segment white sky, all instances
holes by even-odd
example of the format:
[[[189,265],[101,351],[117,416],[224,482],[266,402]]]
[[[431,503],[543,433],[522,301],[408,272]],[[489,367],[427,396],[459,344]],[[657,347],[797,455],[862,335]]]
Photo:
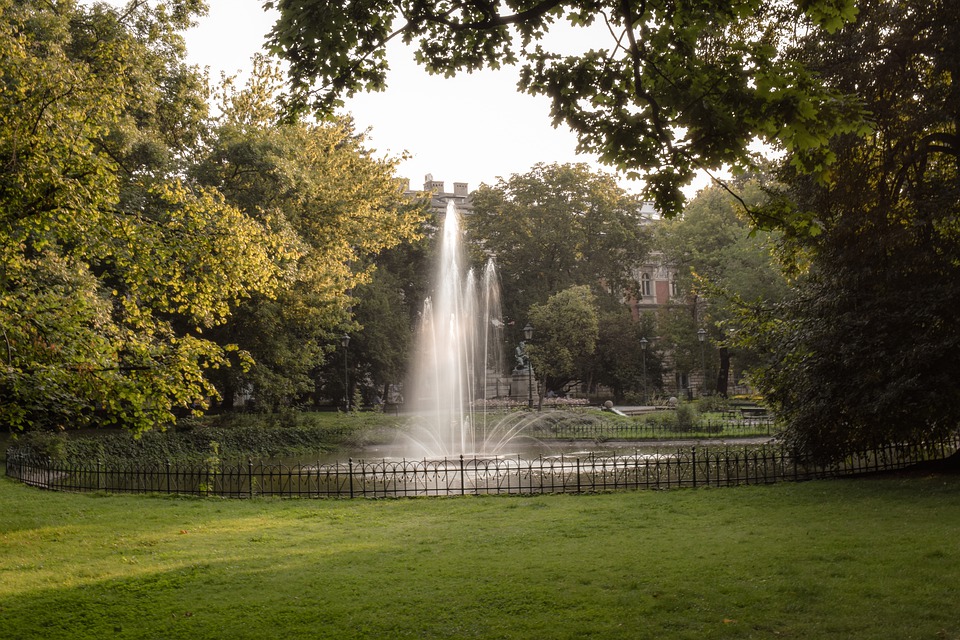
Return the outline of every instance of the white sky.
[[[369,128],[369,145],[381,156],[395,157],[406,151],[411,157],[397,169],[401,177],[409,178],[412,188],[420,188],[427,172],[452,191],[452,182],[467,182],[471,191],[482,183],[495,184],[498,177],[527,172],[537,162],[586,162],[596,169],[613,173],[592,157],[576,154],[576,137],[566,127],[552,128],[547,98],[518,93],[516,89],[518,71],[514,68],[465,74],[451,79],[429,75],[414,63],[412,54],[399,43],[390,45],[388,90],[381,93],[361,94],[349,100],[346,107],[361,131]],[[260,50],[275,17],[263,11],[262,0],[208,0],[210,13],[185,35],[189,62],[210,69],[211,78],[218,79],[221,71],[232,74],[249,69],[251,56]],[[638,194],[642,185],[621,179],[621,187]],[[124,5],[126,0],[108,0],[111,4]]]
[[[398,167],[401,176],[409,179],[413,188],[421,188],[426,173],[446,183],[446,188],[452,191],[452,182],[467,182],[471,190],[483,183],[494,184],[497,178],[527,172],[537,162],[586,162],[600,169],[594,158],[576,154],[576,136],[566,128],[552,128],[547,99],[517,92],[518,71],[514,68],[465,74],[452,79],[430,75],[415,64],[412,52],[399,43],[391,43],[389,86],[386,92],[359,94],[347,102],[346,111],[353,116],[360,131],[369,128],[370,144],[381,155],[399,156],[404,150],[412,156]],[[261,0],[208,0],[210,11],[197,27],[185,34],[189,62],[209,67],[213,78],[247,68],[251,56],[259,50],[274,21],[273,14],[263,13]],[[636,192],[640,186],[624,182],[622,186]]]

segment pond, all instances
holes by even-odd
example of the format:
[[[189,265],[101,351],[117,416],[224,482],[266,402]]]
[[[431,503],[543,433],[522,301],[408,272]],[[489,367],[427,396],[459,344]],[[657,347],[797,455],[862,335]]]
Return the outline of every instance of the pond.
[[[640,442],[627,440],[599,442],[592,440],[555,440],[545,441],[528,438],[517,439],[494,454],[467,452],[463,454],[464,459],[487,458],[534,460],[541,457],[600,458],[674,452],[678,449],[689,449],[693,447],[704,447],[757,445],[769,442],[769,437],[722,439],[682,439]],[[409,455],[407,443],[395,442],[343,448],[311,457],[305,455],[275,458],[264,462],[281,463],[291,465],[306,464],[332,465],[350,460],[371,462],[384,460],[390,462],[406,460],[421,460],[422,457]],[[457,459],[460,455],[452,455],[447,459]]]

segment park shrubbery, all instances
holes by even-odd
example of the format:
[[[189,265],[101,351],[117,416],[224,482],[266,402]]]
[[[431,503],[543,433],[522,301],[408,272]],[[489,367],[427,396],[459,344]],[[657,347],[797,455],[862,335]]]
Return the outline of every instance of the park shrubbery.
[[[401,426],[400,419],[380,414],[325,414],[288,411],[271,414],[230,414],[199,419],[182,420],[175,429],[163,431],[148,431],[137,436],[125,430],[71,433],[31,432],[17,438],[16,445],[20,450],[58,460],[139,461],[149,463],[202,461],[215,449],[222,458],[255,456],[272,457],[317,454],[342,446],[362,444],[376,439],[386,430]]]

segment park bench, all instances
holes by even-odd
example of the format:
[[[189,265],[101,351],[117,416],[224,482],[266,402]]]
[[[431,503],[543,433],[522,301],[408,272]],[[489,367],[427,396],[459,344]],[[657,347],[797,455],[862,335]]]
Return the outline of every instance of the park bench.
[[[745,419],[768,419],[772,417],[771,412],[766,407],[756,406],[741,406],[740,408],[741,416]]]

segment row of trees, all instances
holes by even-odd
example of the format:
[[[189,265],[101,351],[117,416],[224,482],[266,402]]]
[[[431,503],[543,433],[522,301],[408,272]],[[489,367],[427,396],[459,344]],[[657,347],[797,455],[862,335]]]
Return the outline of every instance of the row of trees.
[[[550,97],[552,118],[577,132],[582,146],[621,170],[646,174],[649,196],[669,218],[682,211],[682,187],[698,168],[713,171],[724,165],[748,174],[760,169],[750,145],[758,139],[781,152],[771,196],[760,206],[729,184],[756,227],[778,232],[778,254],[792,285],[787,300],[773,307],[731,294],[726,309],[710,308],[736,332],[738,345],[761,355],[756,382],[787,424],[789,437],[796,447],[828,459],[883,441],[936,436],[958,428],[960,339],[954,320],[960,262],[960,177],[958,163],[960,0],[712,0],[678,3],[668,0],[552,0],[525,2],[350,0],[340,3],[311,0],[276,4],[280,14],[270,44],[290,62],[291,107],[326,109],[350,92],[384,87],[388,69],[383,44],[397,36],[416,46],[418,60],[431,72],[447,74],[520,62],[522,90]],[[561,20],[575,29],[603,21],[611,37],[606,45],[575,54],[549,50],[544,36]]]
[[[211,398],[249,389],[268,406],[308,396],[337,375],[324,374],[325,356],[345,330],[359,336],[361,376],[378,384],[394,379],[425,287],[417,269],[431,249],[411,241],[421,232],[422,208],[403,199],[390,161],[375,159],[346,121],[319,125],[295,115],[306,106],[329,107],[344,93],[384,85],[386,67],[382,46],[395,33],[414,43],[430,71],[449,73],[522,60],[522,89],[551,97],[553,117],[579,133],[581,145],[620,169],[647,174],[648,196],[672,219],[654,239],[638,224],[639,205],[604,177],[573,167],[542,166],[476,193],[472,232],[480,251],[497,253],[505,275],[506,309],[517,327],[536,319],[542,369],[555,383],[575,375],[622,391],[637,387],[638,338],[655,334],[670,345],[678,366],[694,370],[696,324],[710,328],[720,364],[735,347],[755,355],[757,384],[785,420],[794,445],[828,459],[881,440],[935,436],[957,428],[960,337],[953,321],[960,262],[958,144],[959,0],[708,0],[680,5],[671,1],[405,2],[382,0],[281,3],[270,46],[290,62],[289,93],[279,96],[277,73],[261,60],[248,86],[209,88],[202,75],[183,64],[182,31],[203,4],[189,0],[133,1],[123,10],[27,0],[0,0],[0,329],[0,419],[15,427],[119,423],[139,429],[169,422],[177,412],[203,408]],[[622,310],[634,266],[656,246],[690,278],[680,286],[711,304],[677,308],[673,322],[635,323]],[[612,39],[607,47],[567,56],[538,45],[558,19],[577,26],[604,20]],[[697,168],[710,170],[731,164],[742,178],[707,192],[685,209],[680,188]],[[768,182],[749,148],[757,137],[783,151]],[[767,268],[772,245],[788,279]]]
[[[718,360],[730,365],[728,328],[742,300],[768,305],[782,300],[787,284],[772,258],[774,233],[752,230],[738,203],[720,187],[707,188],[688,206],[684,216],[669,221],[658,219],[637,196],[626,194],[610,175],[593,172],[584,165],[541,164],[492,186],[484,185],[473,194],[471,211],[463,220],[477,266],[494,254],[501,274],[508,346],[521,341],[521,328],[531,322],[537,334],[527,347],[539,376],[545,377],[540,392],[559,391],[572,384],[595,391],[601,386],[612,391],[615,399],[639,401],[644,390],[651,394],[661,391],[664,371],[700,372],[702,365],[698,328],[710,328],[710,343],[706,345],[713,373]],[[629,303],[638,300],[640,268],[653,269],[660,264],[679,271],[677,295],[664,307],[635,316]],[[759,179],[745,178],[738,183],[755,205],[765,197]],[[745,349],[735,350],[741,369],[751,362]],[[709,384],[711,391],[726,393],[726,383]],[[648,348],[645,354],[640,340],[646,338]]]
[[[857,22],[833,34],[813,33],[799,43],[793,54],[835,90],[858,97],[869,114],[869,135],[831,138],[828,151],[834,158],[832,180],[818,181],[796,171],[797,163],[788,156],[779,174],[783,187],[774,216],[799,216],[812,222],[817,233],[788,235],[788,263],[797,275],[793,296],[780,307],[745,318],[753,345],[767,355],[756,381],[790,426],[789,437],[799,447],[827,459],[873,443],[930,438],[954,432],[960,423],[960,334],[956,320],[960,288],[960,52],[960,3],[956,0],[860,0]]]
[[[178,415],[250,397],[263,409],[344,397],[340,335],[350,333],[349,380],[366,382],[383,398],[386,385],[403,379],[421,302],[427,296],[431,244],[423,229],[423,206],[403,199],[390,161],[375,160],[346,120],[319,125],[283,117],[277,108],[281,77],[264,58],[255,59],[251,79],[241,87],[228,78],[212,89],[200,72],[185,65],[178,31],[190,23],[191,4],[132,2],[123,13],[104,7],[7,1],[3,5],[5,90],[2,129],[4,158],[0,318],[3,335],[0,413],[13,428],[120,424],[138,430],[169,423]],[[476,190],[467,226],[479,262],[496,253],[503,278],[504,310],[514,329],[530,321],[538,327],[534,359],[554,390],[574,380],[612,388],[618,397],[659,384],[659,351],[676,351],[682,367],[688,314],[634,321],[622,301],[636,296],[636,270],[656,244],[686,269],[705,262],[690,255],[712,224],[744,226],[728,203],[722,215],[705,205],[659,239],[642,223],[640,198],[623,193],[610,175],[595,173],[583,165],[538,165],[529,172]],[[649,353],[646,380],[641,367],[640,337],[664,336]]]

